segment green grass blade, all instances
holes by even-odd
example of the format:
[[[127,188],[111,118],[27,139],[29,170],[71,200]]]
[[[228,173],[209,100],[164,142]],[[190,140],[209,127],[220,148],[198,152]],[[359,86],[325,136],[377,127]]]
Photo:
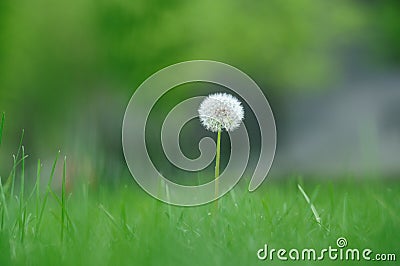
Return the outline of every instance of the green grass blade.
[[[13,198],[14,194],[14,189],[15,177],[16,169],[20,162],[21,162],[27,158],[27,155],[21,157],[23,158],[19,159],[19,155],[21,150],[24,136],[24,129],[22,129],[22,133],[21,135],[19,144],[16,157],[13,154],[13,166],[9,176],[7,180],[5,185],[6,191],[7,191],[11,184],[11,190],[10,197]]]
[[[37,229],[36,230],[36,234],[38,234],[43,217],[44,210],[46,206],[49,195],[51,190],[51,186],[55,171],[60,152],[59,150],[54,161],[49,179],[47,186],[46,194],[45,195],[43,199],[42,205],[40,210],[39,217],[37,220],[37,226],[36,224]]]
[[[21,163],[21,176],[20,187],[19,206],[19,221],[20,237],[20,241],[23,242],[24,238],[25,227],[26,217],[26,208],[24,200],[24,196],[25,178],[25,160],[23,159]],[[25,156],[25,153],[24,146],[22,146],[22,158],[26,157]]]
[[[108,212],[102,204],[99,204],[99,207],[105,214],[116,228],[121,229],[120,225],[118,224],[116,220],[109,211]]]
[[[298,188],[302,194],[306,201],[309,205],[316,221],[321,227],[321,219],[315,207],[312,203],[310,199],[303,189],[300,185],[301,184],[298,184]]]
[[[52,189],[48,189],[49,195],[51,195],[56,201],[58,205],[62,208],[62,201]],[[67,211],[66,204],[65,202],[65,212],[64,214],[67,221],[67,222],[73,227],[71,228],[75,230],[75,226],[72,221]]]
[[[0,147],[2,143],[2,138],[4,126],[5,118],[5,114],[3,111],[0,124]]]
[[[66,190],[66,155],[64,158],[63,170],[62,183],[61,206],[61,241],[63,241],[64,235],[65,214],[66,212],[66,196],[65,198]]]
[[[4,210],[4,215],[5,213],[6,218],[8,218],[8,213],[7,204],[5,196],[5,193],[3,188],[1,176],[0,178],[0,193],[2,206],[2,210]],[[2,218],[3,220],[3,217]]]
[[[11,180],[11,189],[10,198],[13,198],[14,196],[15,179],[16,171],[16,158],[13,154],[13,167],[11,175],[11,179],[8,180]]]
[[[23,159],[21,163],[21,173],[20,190],[20,208],[22,211],[22,207],[24,204],[24,197],[25,179],[25,159]],[[25,156],[25,153],[24,146],[22,146],[22,158],[26,157]]]
[[[13,155],[13,166],[8,177],[6,182],[4,186],[5,192],[8,192],[8,190],[11,186],[11,194],[10,192],[11,197],[13,197],[15,181],[16,168],[19,166],[22,161],[29,157],[29,155],[25,155],[24,157],[17,161],[15,155]]]
[[[37,165],[37,169],[36,186],[35,184],[36,192],[36,219],[40,218],[39,217],[40,211],[40,184],[41,166],[41,162],[39,158]],[[36,230],[38,229],[37,227]]]
[[[37,185],[39,184],[37,178],[38,180],[38,173],[40,176],[40,170],[41,169],[37,168],[37,174],[35,183],[34,187],[33,187],[31,192],[27,198],[26,200],[26,204],[31,201],[31,200],[36,193],[36,200],[37,198],[37,192],[38,194],[37,189]]]
[[[3,231],[4,229],[5,219],[5,215],[4,208],[2,208],[1,211],[1,220],[0,227],[0,231]]]
[[[24,136],[24,129],[22,129],[22,131],[19,144],[17,152],[16,159],[18,160],[20,152],[21,152],[22,145]]]
[[[26,226],[27,222],[27,208],[26,204],[23,208],[21,216],[21,220],[20,233],[20,240],[22,244],[24,242]]]
[[[62,204],[61,200],[58,196],[52,189],[48,189],[49,194],[56,200],[57,203],[61,208]]]

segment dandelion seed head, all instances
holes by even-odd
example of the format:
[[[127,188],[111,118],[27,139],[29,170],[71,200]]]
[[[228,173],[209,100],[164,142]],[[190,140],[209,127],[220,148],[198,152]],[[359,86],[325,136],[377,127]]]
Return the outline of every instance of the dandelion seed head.
[[[212,94],[205,98],[201,104],[198,111],[200,120],[203,126],[208,130],[213,132],[217,132],[220,130],[233,131],[239,127],[244,117],[244,112],[243,107],[241,103],[238,99],[231,95],[226,93],[215,93],[217,94]]]

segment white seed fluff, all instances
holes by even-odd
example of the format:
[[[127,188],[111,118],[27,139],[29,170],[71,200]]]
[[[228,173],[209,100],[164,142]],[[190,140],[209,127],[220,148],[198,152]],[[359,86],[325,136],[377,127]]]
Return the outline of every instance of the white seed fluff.
[[[217,132],[224,129],[227,131],[233,131],[239,127],[244,117],[244,111],[240,101],[232,95],[224,93],[215,93],[217,94],[212,94],[205,98],[201,104],[198,111],[200,120],[203,126],[208,130],[213,132]]]

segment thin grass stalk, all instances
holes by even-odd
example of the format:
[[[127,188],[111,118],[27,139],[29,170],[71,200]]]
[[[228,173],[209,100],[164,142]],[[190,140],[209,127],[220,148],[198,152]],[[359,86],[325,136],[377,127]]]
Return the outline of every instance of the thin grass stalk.
[[[40,212],[40,202],[41,204],[40,196],[40,185],[41,167],[41,163],[40,159],[38,159],[37,168],[36,182],[35,187],[36,193],[35,210],[36,220],[40,219],[39,218]],[[35,233],[37,229],[38,231],[37,224],[39,223],[36,223]]]
[[[14,196],[14,191],[16,175],[16,169],[20,162],[21,162],[26,159],[27,156],[22,156],[21,160],[18,161],[19,155],[22,148],[22,146],[24,135],[24,129],[22,129],[22,131],[18,148],[16,156],[13,155],[13,166],[11,176],[11,189],[10,198],[13,198]]]
[[[2,182],[2,178],[0,176],[0,192],[2,208],[2,212],[5,212],[1,214],[3,215],[4,213],[5,215],[8,219],[8,211],[7,204],[5,196],[5,194]]]
[[[51,186],[55,171],[56,166],[60,152],[59,150],[54,161],[49,179],[49,180],[47,184],[47,189],[44,197],[42,203],[38,219],[37,218],[36,230],[36,234],[40,233],[39,232],[41,222],[42,222],[44,210],[46,206],[48,198],[51,192]]]
[[[20,236],[20,240],[22,243],[24,239],[25,223],[25,214],[26,208],[24,208],[24,198],[25,178],[25,159],[23,159],[21,163],[21,175],[20,186],[19,205],[19,222]],[[22,158],[26,157],[25,156],[25,150],[23,145],[22,147]]]
[[[66,196],[65,198],[66,192],[66,155],[64,158],[63,170],[62,183],[61,206],[61,241],[63,241],[64,237],[64,226],[65,222],[66,204]]]
[[[2,208],[1,211],[1,218],[0,231],[3,231],[4,229],[5,217],[4,208]]]
[[[13,154],[13,166],[11,178],[12,178],[11,183],[11,189],[10,198],[13,198],[14,196],[15,179],[16,177],[16,158]]]
[[[4,126],[5,120],[5,114],[3,111],[0,124],[0,147],[2,143],[2,138]]]
[[[315,207],[312,203],[310,199],[306,193],[303,189],[300,184],[298,184],[298,188],[302,194],[306,201],[308,203],[313,214],[315,219],[319,226],[321,226],[321,220],[320,216],[317,211]]]

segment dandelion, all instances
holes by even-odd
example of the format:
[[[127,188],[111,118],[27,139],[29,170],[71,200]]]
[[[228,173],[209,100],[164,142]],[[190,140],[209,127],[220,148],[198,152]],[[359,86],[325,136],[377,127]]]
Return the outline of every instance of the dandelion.
[[[227,131],[233,131],[239,127],[244,117],[244,113],[243,108],[240,101],[232,95],[224,93],[216,93],[208,96],[201,104],[199,110],[200,121],[206,129],[211,131],[216,132],[220,131],[224,129]]]
[[[217,132],[217,144],[216,159],[215,176],[216,180],[219,176],[220,156],[220,149],[221,131],[225,130],[228,131],[233,131],[239,127],[244,117],[244,112],[243,107],[240,101],[232,95],[224,93],[215,93],[217,94],[212,94],[205,98],[203,102],[201,103],[198,111],[200,120],[203,126],[208,130],[213,132]],[[218,196],[218,183],[216,183],[216,189],[215,187],[216,196]]]

